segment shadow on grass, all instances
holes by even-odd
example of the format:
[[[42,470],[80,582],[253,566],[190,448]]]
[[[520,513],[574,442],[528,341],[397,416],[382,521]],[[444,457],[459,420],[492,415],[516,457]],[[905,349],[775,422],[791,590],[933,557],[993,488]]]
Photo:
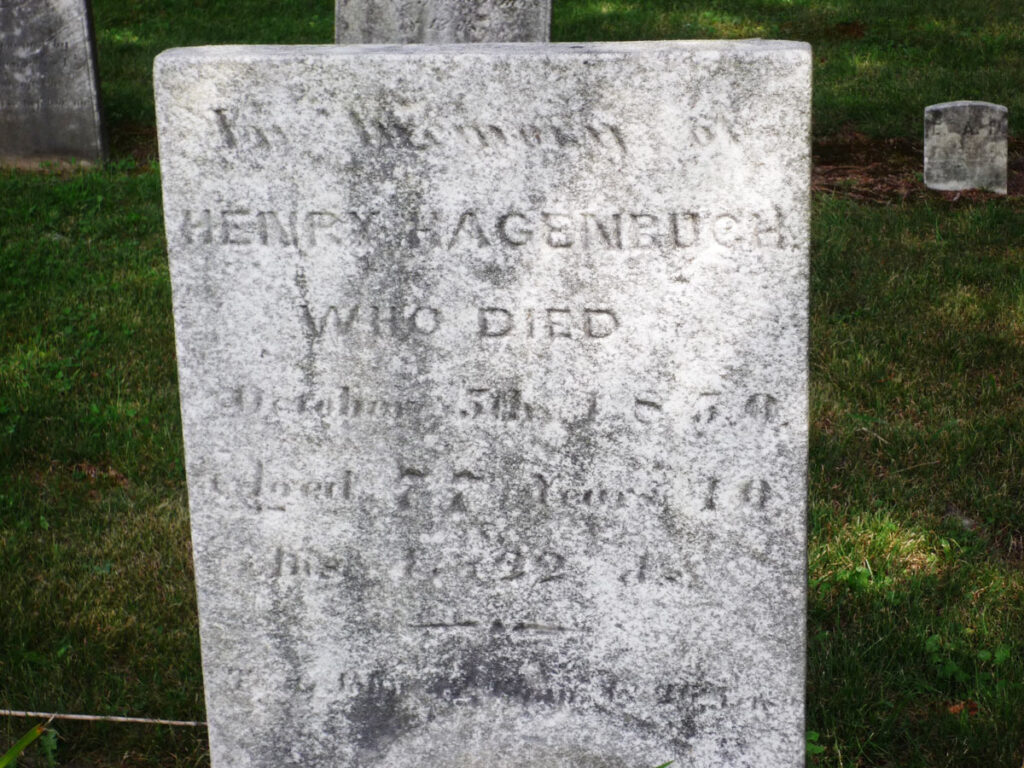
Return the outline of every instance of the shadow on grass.
[[[803,40],[813,45],[815,68],[814,121],[816,136],[827,136],[850,128],[873,136],[915,138],[921,135],[923,110],[928,104],[962,98],[981,99],[1005,104],[1013,111],[1024,108],[1024,97],[1013,74],[1024,67],[1024,29],[1019,24],[1019,5],[1005,1],[978,5],[950,1],[944,2],[862,3],[851,0],[827,3],[739,0],[709,3],[650,0],[629,2],[623,0],[556,0],[552,36],[556,40],[775,38]]]
[[[1024,566],[1022,562],[1024,465],[1016,447],[1024,417],[1024,385],[1019,374],[1024,353],[1024,276],[1015,234],[1024,224],[1024,207],[1006,199],[961,205],[939,199],[888,207],[866,206],[823,195],[815,203],[812,267],[812,378],[809,726],[833,741],[819,761],[823,765],[920,766],[1017,765],[1024,719],[1020,636],[1024,625]]]

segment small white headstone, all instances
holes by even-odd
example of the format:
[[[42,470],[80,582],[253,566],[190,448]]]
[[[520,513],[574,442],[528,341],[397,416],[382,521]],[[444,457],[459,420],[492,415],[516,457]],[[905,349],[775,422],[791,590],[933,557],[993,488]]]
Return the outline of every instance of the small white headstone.
[[[342,44],[415,43],[543,42],[550,38],[551,0],[336,0],[335,17],[335,41]]]
[[[212,766],[452,768],[651,768],[665,762],[704,768],[796,768],[803,765],[810,52],[802,43],[745,42],[183,49],[156,59],[156,94]]]
[[[22,165],[73,159],[99,163],[106,156],[101,122],[93,36],[88,0],[0,0],[0,165]]]
[[[979,101],[955,101],[928,106],[925,110],[924,127],[924,182],[929,188],[946,191],[979,189],[1007,194],[1008,126],[1008,111],[1005,106]]]

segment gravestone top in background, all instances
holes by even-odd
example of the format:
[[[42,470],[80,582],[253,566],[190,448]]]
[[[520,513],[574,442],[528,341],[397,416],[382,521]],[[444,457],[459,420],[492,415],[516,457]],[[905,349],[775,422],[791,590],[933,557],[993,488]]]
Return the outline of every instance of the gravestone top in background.
[[[212,766],[504,768],[711,766],[803,766],[810,50],[804,43],[750,41],[641,43],[182,49],[157,57],[155,84]]]
[[[335,15],[335,42],[344,44],[387,43],[418,43],[545,42],[550,36],[551,0],[336,0]]]
[[[94,48],[88,0],[3,0],[0,4],[0,165],[34,165],[42,161],[79,160],[99,163],[105,156]]]
[[[1008,111],[1005,106],[979,101],[954,101],[926,107],[924,122],[924,182],[929,188],[946,191],[979,189],[1007,194],[1008,132]]]

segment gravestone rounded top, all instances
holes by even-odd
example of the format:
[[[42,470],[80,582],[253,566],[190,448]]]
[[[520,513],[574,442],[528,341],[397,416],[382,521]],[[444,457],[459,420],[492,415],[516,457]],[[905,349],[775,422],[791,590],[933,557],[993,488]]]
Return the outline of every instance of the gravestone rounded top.
[[[1006,106],[979,100],[958,100],[930,105],[925,108],[925,112],[938,111],[942,111],[953,108],[980,108],[993,110],[1001,112],[1009,112]]]

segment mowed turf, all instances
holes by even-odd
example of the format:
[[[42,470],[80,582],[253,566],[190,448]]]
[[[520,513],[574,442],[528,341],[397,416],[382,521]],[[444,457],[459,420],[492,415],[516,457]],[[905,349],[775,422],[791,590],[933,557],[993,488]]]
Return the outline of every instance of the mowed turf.
[[[826,766],[974,766],[1019,768],[1024,754],[1024,461],[1020,436],[1024,430],[1024,200],[983,196],[960,200],[935,193],[911,203],[867,204],[838,196],[816,195],[812,239],[812,301],[808,719],[810,764]],[[100,64],[114,159],[104,170],[47,175],[0,171],[0,690],[0,708],[196,719],[204,718],[174,360],[172,321],[155,152],[150,75],[153,55],[168,47],[215,43],[327,43],[333,38],[331,2],[268,0],[94,0]],[[925,104],[957,98],[986,98],[1021,114],[1024,32],[1017,3],[734,0],[726,3],[554,1],[553,35],[558,41],[755,36],[810,40],[815,52],[814,133],[918,138]],[[207,763],[203,729],[59,723],[58,764],[77,766],[187,766]],[[34,722],[0,718],[0,753]],[[43,759],[33,746],[25,763]]]

